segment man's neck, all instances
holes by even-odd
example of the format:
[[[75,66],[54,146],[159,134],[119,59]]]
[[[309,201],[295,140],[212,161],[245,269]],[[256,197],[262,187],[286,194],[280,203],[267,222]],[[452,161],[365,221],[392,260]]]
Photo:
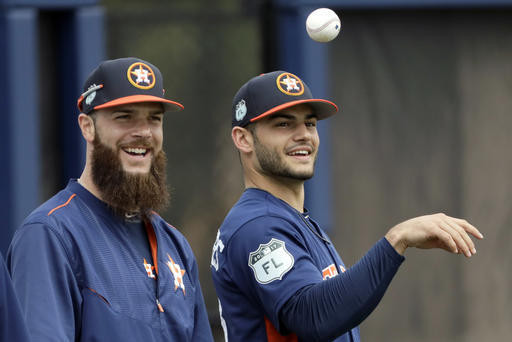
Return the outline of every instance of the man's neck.
[[[270,177],[259,175],[256,177],[248,177],[246,174],[245,181],[245,188],[256,188],[267,191],[276,197],[284,201],[300,212],[303,212],[304,208],[304,181],[281,177]]]
[[[102,198],[101,193],[92,180],[92,178],[86,167],[77,182],[96,197],[102,201],[104,201]]]

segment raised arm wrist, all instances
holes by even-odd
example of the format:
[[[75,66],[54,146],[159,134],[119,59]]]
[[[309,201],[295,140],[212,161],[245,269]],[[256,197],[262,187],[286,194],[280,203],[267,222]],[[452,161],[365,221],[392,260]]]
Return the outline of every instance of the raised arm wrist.
[[[405,251],[408,247],[403,238],[398,227],[396,226],[392,228],[391,228],[385,236],[386,239],[390,244],[400,255],[404,255]]]

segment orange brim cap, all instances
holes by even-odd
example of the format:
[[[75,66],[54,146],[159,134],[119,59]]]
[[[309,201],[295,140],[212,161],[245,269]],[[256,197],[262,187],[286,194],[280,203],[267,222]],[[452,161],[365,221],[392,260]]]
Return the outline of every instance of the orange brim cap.
[[[334,103],[330,101],[322,99],[306,99],[302,100],[292,101],[274,107],[259,115],[250,119],[250,122],[253,122],[265,117],[271,115],[284,109],[292,107],[297,105],[306,103],[313,108],[318,120],[325,119],[335,114],[339,110],[338,106]]]
[[[183,105],[177,102],[165,99],[160,97],[149,95],[132,95],[113,100],[100,105],[93,107],[96,109],[108,108],[125,104],[139,103],[148,102],[155,102],[162,103],[166,111],[179,111],[185,108]]]

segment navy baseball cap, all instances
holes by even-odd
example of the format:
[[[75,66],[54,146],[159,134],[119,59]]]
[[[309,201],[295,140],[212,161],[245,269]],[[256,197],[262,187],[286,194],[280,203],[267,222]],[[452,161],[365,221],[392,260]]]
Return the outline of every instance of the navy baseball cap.
[[[163,79],[160,70],[152,64],[146,61],[137,58],[129,57],[104,61],[96,68],[90,74],[84,84],[83,91],[77,102],[78,109],[83,113],[88,114],[94,110],[116,106],[124,104],[146,102],[161,102],[165,111],[178,111],[184,108],[182,104],[164,98]]]
[[[232,127],[238,126],[244,127],[253,122],[282,110],[299,104],[306,103],[312,107],[314,113],[320,121],[334,114],[338,111],[337,105],[330,101],[322,99],[313,98],[308,86],[297,76],[285,71],[275,71],[268,73],[262,74],[251,79],[240,88],[233,99],[233,106]]]

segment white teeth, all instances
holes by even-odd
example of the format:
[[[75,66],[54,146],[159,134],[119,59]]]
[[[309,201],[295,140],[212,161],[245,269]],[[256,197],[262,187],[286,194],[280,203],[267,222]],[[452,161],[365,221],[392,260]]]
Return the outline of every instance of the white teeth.
[[[128,148],[125,150],[129,153],[136,154],[142,154],[142,155],[146,153],[147,151],[147,149],[141,148]]]
[[[298,150],[300,151],[296,151],[289,153],[292,155],[303,155],[301,156],[309,155],[309,152],[305,150]]]

